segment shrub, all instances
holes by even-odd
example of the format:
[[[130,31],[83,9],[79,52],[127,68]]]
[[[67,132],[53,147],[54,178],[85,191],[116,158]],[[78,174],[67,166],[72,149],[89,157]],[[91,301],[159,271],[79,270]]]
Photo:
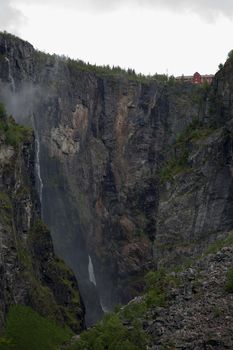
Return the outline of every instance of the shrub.
[[[11,339],[4,338],[0,338],[0,350],[16,350],[16,348]]]
[[[5,129],[6,143],[10,145],[15,147],[26,140],[32,133],[32,132],[31,128],[20,125],[15,122],[13,118],[9,118],[6,126]]]
[[[81,334],[80,339],[77,343],[67,349],[70,350],[134,350],[140,350],[145,348],[146,344],[146,337],[140,326],[137,322],[134,322],[130,329],[124,326],[120,318],[117,314],[107,314],[101,322],[91,329]]]
[[[145,277],[147,289],[145,300],[147,308],[151,307],[152,306],[165,306],[167,295],[167,291],[168,291],[170,287],[174,287],[178,286],[180,282],[177,277],[175,277],[169,273],[164,269],[159,269],[161,270],[154,271],[150,271]]]
[[[56,323],[41,316],[29,307],[21,305],[15,305],[10,308],[6,323],[6,337],[12,340],[15,345],[17,350],[56,350],[61,344],[70,339],[72,332],[67,328],[63,328],[57,325]]]

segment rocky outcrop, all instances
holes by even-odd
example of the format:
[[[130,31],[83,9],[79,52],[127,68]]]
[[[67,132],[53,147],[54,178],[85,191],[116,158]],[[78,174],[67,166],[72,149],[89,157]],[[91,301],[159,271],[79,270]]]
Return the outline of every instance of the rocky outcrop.
[[[15,124],[13,120],[5,121],[1,115],[0,126],[0,236],[0,283],[1,287],[0,294],[0,333],[4,331],[4,324],[10,305],[19,304],[30,306],[40,314],[54,320],[63,325],[67,325],[75,331],[80,332],[84,327],[84,308],[79,294],[76,280],[69,268],[55,256],[49,231],[40,219],[40,207],[35,185],[35,150],[34,137],[31,130]]]
[[[150,349],[156,350],[165,349],[183,349],[188,350],[201,349],[230,349],[233,347],[232,326],[232,322],[233,294],[228,292],[226,288],[228,271],[233,267],[233,247],[229,246],[221,249],[217,254],[211,254],[199,260],[190,267],[181,272],[172,274],[181,281],[179,288],[173,288],[169,293],[169,304],[166,308],[156,307],[148,312],[147,318],[144,322],[144,328],[151,337],[151,345]]]

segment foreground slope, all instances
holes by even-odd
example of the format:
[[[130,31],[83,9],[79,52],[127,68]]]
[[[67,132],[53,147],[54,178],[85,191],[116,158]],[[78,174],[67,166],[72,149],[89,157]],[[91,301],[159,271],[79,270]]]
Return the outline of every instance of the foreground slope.
[[[120,308],[113,314],[108,316],[100,323],[92,329],[82,334],[78,341],[74,338],[72,344],[63,347],[68,350],[120,349],[129,350],[174,350],[178,349],[189,350],[195,350],[232,349],[233,345],[233,241],[232,232],[230,232],[227,239],[211,246],[202,256],[190,263],[189,267],[182,266],[173,271],[160,270],[156,272],[150,272],[146,278],[148,289],[146,294],[133,300],[126,306]]]

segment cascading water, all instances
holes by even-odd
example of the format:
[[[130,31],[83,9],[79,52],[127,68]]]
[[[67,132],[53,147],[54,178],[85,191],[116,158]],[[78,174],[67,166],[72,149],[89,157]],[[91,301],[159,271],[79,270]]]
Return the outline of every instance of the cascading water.
[[[90,256],[88,256],[89,261],[88,264],[89,279],[91,283],[92,282],[96,287],[96,281],[94,271],[92,260]]]
[[[89,281],[95,285],[96,287],[96,281],[94,271],[94,269],[91,257],[89,255],[88,258],[89,260],[88,265]],[[103,304],[103,303],[100,298],[100,304],[102,309],[104,313],[108,313],[109,311]]]
[[[8,79],[10,83],[12,92],[15,93],[16,89],[15,81],[13,76],[12,73],[11,64],[10,60],[6,55],[5,59],[8,65]],[[7,55],[8,51],[7,43],[5,40],[5,51]]]
[[[9,78],[12,93],[15,93],[16,89],[15,83],[12,73],[11,65],[10,60],[8,57],[5,57],[5,59],[8,65],[8,80]]]
[[[43,188],[43,184],[41,176],[40,161],[40,144],[38,135],[35,135],[36,154],[36,161],[35,166],[36,172],[38,183],[38,190],[41,206],[42,204],[42,200]]]

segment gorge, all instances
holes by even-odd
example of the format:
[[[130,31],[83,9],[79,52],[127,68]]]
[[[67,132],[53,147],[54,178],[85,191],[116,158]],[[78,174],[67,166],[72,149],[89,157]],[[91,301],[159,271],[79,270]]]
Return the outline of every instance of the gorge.
[[[36,178],[32,187],[36,184],[38,197],[30,206],[41,206],[42,219],[50,230],[56,255],[64,261],[74,273],[78,283],[76,287],[80,292],[85,308],[86,325],[92,325],[103,316],[104,312],[113,310],[116,304],[125,304],[145,290],[144,276],[150,270],[181,265],[190,258],[199,257],[214,241],[226,239],[233,227],[232,172],[233,111],[232,102],[233,80],[233,61],[229,58],[224,66],[216,75],[211,85],[195,85],[159,75],[149,78],[122,71],[86,65],[82,62],[37,51],[28,43],[9,34],[0,33],[0,101],[4,103],[8,112],[20,124],[32,127],[35,135],[34,154]],[[81,300],[78,313],[82,324],[73,328],[79,331],[84,328],[83,316],[84,308]]]

